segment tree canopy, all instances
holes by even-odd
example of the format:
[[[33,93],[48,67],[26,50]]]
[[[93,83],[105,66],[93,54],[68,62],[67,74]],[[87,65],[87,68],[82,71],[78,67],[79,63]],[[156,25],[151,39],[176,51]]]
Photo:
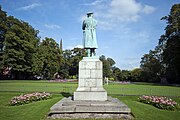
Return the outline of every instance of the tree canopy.
[[[1,49],[0,60],[1,58],[0,67],[1,71],[2,71],[6,68],[10,68],[12,73],[12,77],[15,78],[25,79],[24,78],[25,76],[23,75],[30,74],[32,71],[32,57],[36,47],[38,45],[39,39],[37,35],[38,33],[38,31],[36,30],[31,26],[27,23],[23,21],[17,19],[12,16],[7,16],[5,12],[1,10],[0,9],[0,14],[2,14],[1,21],[0,25],[2,28],[0,33],[2,34],[1,41]]]
[[[166,78],[169,83],[180,83],[180,38],[180,4],[174,4],[171,9],[170,12],[170,14],[166,16],[161,18],[161,20],[165,20],[167,24],[166,28],[165,29],[165,33],[162,35],[161,36],[159,40],[159,44],[155,47],[155,50],[152,50],[148,53],[150,54],[146,54],[142,57],[141,66],[143,75],[144,73],[143,77],[145,77],[147,81],[158,82],[160,79],[165,78]]]

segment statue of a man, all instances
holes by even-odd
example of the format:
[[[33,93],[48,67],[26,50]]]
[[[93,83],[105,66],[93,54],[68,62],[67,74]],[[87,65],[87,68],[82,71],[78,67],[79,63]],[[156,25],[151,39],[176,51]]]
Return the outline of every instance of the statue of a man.
[[[83,45],[85,50],[86,48],[87,55],[88,57],[92,57],[96,55],[95,49],[99,48],[98,47],[97,45],[96,34],[96,30],[97,22],[94,18],[93,20],[93,13],[87,13],[87,17],[83,22],[82,28],[83,30],[83,40],[84,44]]]

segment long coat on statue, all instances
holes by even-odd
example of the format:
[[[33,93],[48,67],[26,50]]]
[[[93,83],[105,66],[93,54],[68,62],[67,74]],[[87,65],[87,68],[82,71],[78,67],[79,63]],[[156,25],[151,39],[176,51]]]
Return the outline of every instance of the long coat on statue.
[[[91,17],[86,18],[83,22],[82,28],[83,30],[83,40],[84,44],[83,42],[84,48],[98,48],[96,37],[96,32],[95,28],[96,30],[97,21]]]

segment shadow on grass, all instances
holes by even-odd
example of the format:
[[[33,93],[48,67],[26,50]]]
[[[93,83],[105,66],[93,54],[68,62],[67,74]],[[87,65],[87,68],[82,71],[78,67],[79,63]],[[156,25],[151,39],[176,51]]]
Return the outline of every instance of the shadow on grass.
[[[61,92],[62,96],[66,97],[67,98],[71,96],[72,96],[72,94],[68,92]]]

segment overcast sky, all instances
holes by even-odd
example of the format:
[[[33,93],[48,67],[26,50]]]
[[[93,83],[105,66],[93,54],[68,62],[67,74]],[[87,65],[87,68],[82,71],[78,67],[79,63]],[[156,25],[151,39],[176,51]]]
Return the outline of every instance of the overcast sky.
[[[179,3],[179,0],[0,0],[0,4],[5,11],[6,11],[8,15],[12,15],[19,19],[27,22],[40,32],[39,36],[43,39],[45,37],[50,37],[54,39],[58,42],[62,39],[63,41],[63,49],[71,49],[74,47],[82,47],[82,21],[86,16],[87,12],[94,12],[94,18],[98,21],[97,32],[98,47],[97,54],[100,55],[105,55],[106,57],[110,57],[116,61],[116,65],[121,69],[126,69],[130,70],[139,67],[141,58],[143,55],[147,53],[156,46],[160,37],[164,33],[164,29],[166,25],[165,21],[160,20],[162,16],[168,15],[171,7],[174,3]]]

